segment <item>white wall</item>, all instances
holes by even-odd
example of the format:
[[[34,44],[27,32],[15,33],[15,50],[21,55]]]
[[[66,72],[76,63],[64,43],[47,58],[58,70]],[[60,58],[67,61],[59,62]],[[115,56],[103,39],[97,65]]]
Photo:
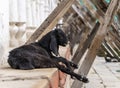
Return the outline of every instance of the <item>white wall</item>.
[[[5,61],[6,63],[8,53],[10,49],[10,48],[17,47],[21,44],[24,44],[26,40],[26,34],[31,35],[38,26],[40,26],[40,25],[53,10],[57,5],[57,0],[0,0],[0,65],[4,64]],[[30,28],[30,33],[29,31]],[[31,31],[32,29],[32,33]]]
[[[0,0],[0,64],[4,63],[5,59],[9,44],[9,0]]]

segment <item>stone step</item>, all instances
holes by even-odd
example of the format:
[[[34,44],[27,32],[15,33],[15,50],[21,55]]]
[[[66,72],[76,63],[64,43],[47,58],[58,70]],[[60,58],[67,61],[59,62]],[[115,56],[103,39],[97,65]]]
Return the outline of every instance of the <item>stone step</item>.
[[[54,88],[58,88],[59,83],[58,70],[55,68],[38,69],[30,70],[20,70],[12,69],[9,67],[4,67],[0,68],[0,87],[3,88],[50,88],[50,87]]]

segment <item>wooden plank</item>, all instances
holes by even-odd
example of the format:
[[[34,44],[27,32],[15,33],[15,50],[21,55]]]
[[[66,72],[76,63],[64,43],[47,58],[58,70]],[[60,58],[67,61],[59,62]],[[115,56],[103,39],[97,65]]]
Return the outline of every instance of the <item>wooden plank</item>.
[[[102,4],[102,7],[105,7],[105,8],[101,8],[101,3],[100,1],[102,0],[95,1],[97,0],[89,0],[97,7],[98,13],[102,16],[104,16],[104,12],[106,12],[106,8],[107,7],[103,6]]]
[[[41,37],[41,36],[45,34],[47,32],[51,30],[52,30],[52,29],[57,23],[60,19],[67,11],[74,2],[76,0],[63,0],[54,10],[49,16],[41,25],[32,35],[26,43],[27,44],[34,42],[40,35],[40,39]]]
[[[110,31],[109,32],[110,36],[114,38],[114,41],[119,49],[120,49],[120,39],[119,38],[114,32]]]
[[[74,4],[72,5],[75,5],[77,8],[78,9],[82,10],[80,11],[79,10],[75,13],[80,12],[82,12],[82,13],[84,17],[84,19],[87,19],[85,20],[89,22],[88,25],[91,24],[89,25],[93,25],[96,20],[96,14],[98,16],[100,16],[95,13],[93,13],[97,11],[93,11],[89,10],[90,9],[95,10],[94,8],[90,7],[89,8],[89,9],[84,5],[85,4],[81,5],[80,5],[78,1],[76,0]],[[91,1],[88,0],[89,5],[90,3],[89,2]],[[83,0],[83,2],[84,2],[84,1]],[[92,28],[93,28],[93,27],[92,26]]]
[[[120,59],[120,56],[119,55],[110,44],[108,41],[107,43],[106,43],[109,48],[114,55],[114,56],[116,59]]]
[[[89,51],[88,51],[84,61],[83,62],[80,68],[78,73],[82,74],[87,75],[93,63],[97,53],[97,51],[101,44],[103,40],[104,39],[107,32],[109,26],[110,26],[113,19],[114,14],[117,8],[120,1],[118,0],[112,0],[109,6],[107,11],[106,12],[103,23],[102,22],[97,33],[95,36],[95,38],[94,38],[92,43],[89,49]],[[70,88],[81,88],[83,84],[83,83],[77,80],[76,79],[73,83],[72,87]]]
[[[83,46],[79,45],[79,46],[74,56],[73,55],[73,59],[72,59],[74,63],[78,64],[82,57],[85,52],[91,43],[99,27],[100,23],[98,21],[95,26],[90,34],[91,35],[85,35],[89,38],[85,40],[87,41],[83,42],[85,43],[81,45]],[[90,31],[89,30],[89,32],[90,32]]]
[[[106,39],[107,43],[108,41],[109,43],[113,48],[114,49],[119,51],[120,50],[115,43],[116,39],[117,40],[114,36],[109,33],[113,31],[109,31],[108,34],[107,38]],[[120,42],[118,43],[119,45],[120,43]],[[119,39],[119,36],[118,37]]]
[[[116,59],[119,59],[118,53],[112,48],[114,47],[111,47],[109,43],[106,41],[105,41],[104,45],[105,43],[105,45],[114,56]]]
[[[114,24],[112,25],[113,29],[114,30],[110,31],[110,34],[113,35],[120,43],[120,40],[118,32],[115,25]]]
[[[81,8],[79,8],[75,5],[73,4],[72,6],[73,10],[77,13],[82,20],[83,20],[84,24],[86,24],[86,26],[90,28],[91,29],[92,29],[92,25],[86,20],[82,14],[82,11],[79,9]]]
[[[99,19],[100,23],[103,22],[103,17],[104,17],[103,13],[101,13],[101,11],[99,12],[99,10],[94,7],[93,7],[93,3],[89,0],[83,1],[84,2],[84,4],[90,11],[95,18]],[[102,15],[101,15],[102,14]]]
[[[105,50],[107,54],[112,57],[114,56],[111,52],[107,47],[106,45],[105,47],[104,41],[101,46],[102,48],[103,50],[104,48],[104,52]]]
[[[93,8],[92,4],[90,0],[89,0],[84,3],[86,6],[92,13],[99,21],[101,24],[102,20],[103,22],[104,16],[101,16],[99,12],[98,14],[99,11],[94,8]],[[118,30],[119,28],[115,22],[113,22],[111,26],[115,28],[115,30]],[[120,8],[120,5],[119,5],[115,13],[117,14]],[[119,34],[114,35],[117,36]],[[119,38],[118,36],[117,39]],[[101,10],[102,10],[102,9],[101,8]],[[117,33],[118,33],[118,32],[117,31]]]
[[[101,11],[99,11],[98,9],[97,10],[92,6],[93,3],[90,0],[87,0],[87,1],[83,1],[85,6],[86,6],[90,11],[92,13],[93,16],[99,20],[100,23],[102,23],[104,19],[104,15],[105,15],[105,13],[103,13],[103,10],[102,13],[101,13]],[[112,25],[114,28],[117,29],[118,27],[116,27],[114,22],[112,23]],[[118,7],[115,13],[117,13],[119,10],[120,9],[120,5]],[[102,16],[101,14],[103,14]],[[99,8],[100,9],[100,8]],[[101,10],[102,10],[102,9]]]
[[[112,43],[116,49],[117,50],[120,52],[120,48],[114,43],[116,42],[112,42]]]
[[[71,13],[71,14],[67,13],[63,17],[64,26],[66,27],[66,26],[68,26],[68,22],[71,22],[74,21],[73,15],[75,14]],[[69,17],[68,14],[69,14]],[[67,15],[67,16],[66,16]],[[70,23],[69,24],[70,24]]]
[[[91,8],[89,4],[90,4],[90,1],[85,2],[86,6],[89,7],[89,10]],[[112,25],[115,28],[116,31],[118,28],[117,25],[113,22]],[[97,17],[99,19],[100,23],[102,18],[103,19],[103,17],[102,16],[100,16],[100,14],[99,13],[97,13],[99,15],[99,17],[101,17],[101,19]],[[116,13],[119,9],[120,8],[120,4],[117,9],[117,8]],[[92,9],[92,12],[95,12],[93,11],[94,9]],[[119,38],[118,36],[117,38]],[[115,35],[116,36],[117,34]],[[88,2],[89,2],[89,3]],[[102,10],[102,9],[101,9]],[[117,33],[118,33],[118,32]]]

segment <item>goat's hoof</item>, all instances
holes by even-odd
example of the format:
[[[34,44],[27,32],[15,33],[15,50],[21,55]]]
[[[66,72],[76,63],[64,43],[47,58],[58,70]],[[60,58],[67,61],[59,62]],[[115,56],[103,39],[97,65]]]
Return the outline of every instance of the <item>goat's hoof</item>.
[[[89,82],[88,78],[87,78],[83,76],[76,76],[76,78],[80,81],[85,82],[83,83],[88,83]]]
[[[88,78],[84,77],[81,79],[82,82],[87,83],[89,82]]]
[[[75,80],[75,77],[71,75],[71,78]]]

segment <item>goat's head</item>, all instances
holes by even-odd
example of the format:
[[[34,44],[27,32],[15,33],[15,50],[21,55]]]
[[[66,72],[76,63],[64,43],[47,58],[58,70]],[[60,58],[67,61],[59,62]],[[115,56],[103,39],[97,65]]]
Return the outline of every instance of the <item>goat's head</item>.
[[[65,33],[60,29],[55,29],[54,31],[53,29],[53,34],[51,36],[50,48],[52,52],[56,55],[58,55],[58,47],[59,45],[64,46],[66,45],[68,41]]]
[[[56,29],[55,32],[58,45],[65,46],[66,46],[66,45],[68,41],[68,40],[65,33],[60,29]]]
[[[53,52],[56,56],[58,55],[59,45],[64,46],[67,44],[68,40],[65,33],[60,29],[56,28],[55,30],[51,31],[44,36],[43,36],[41,40],[38,41],[39,44],[43,47],[49,52]]]

